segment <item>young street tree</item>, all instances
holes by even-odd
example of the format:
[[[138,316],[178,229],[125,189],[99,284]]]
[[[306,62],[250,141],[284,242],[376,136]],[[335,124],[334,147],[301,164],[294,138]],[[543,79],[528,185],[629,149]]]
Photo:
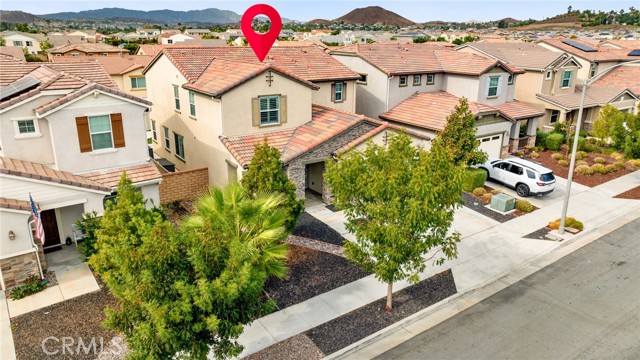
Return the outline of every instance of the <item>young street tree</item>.
[[[211,350],[217,359],[240,355],[242,347],[236,340],[243,330],[243,326],[272,308],[273,304],[262,300],[263,286],[269,276],[283,276],[286,269],[282,260],[286,255],[286,246],[279,242],[287,235],[283,225],[287,217],[279,207],[282,201],[282,196],[274,195],[254,199],[247,197],[237,182],[223,189],[214,189],[196,203],[196,213],[185,220],[184,225],[177,229],[158,212],[146,209],[142,196],[132,185],[124,176],[119,185],[115,204],[107,206],[97,234],[96,253],[88,261],[100,275],[120,306],[116,309],[108,309],[105,326],[123,333],[131,350],[130,359],[160,359],[173,358],[180,353],[195,359],[206,359]]]
[[[345,242],[345,252],[348,259],[356,263],[367,271],[372,271],[378,279],[388,284],[386,311],[392,310],[393,282],[405,279],[415,283],[419,281],[419,275],[426,267],[424,255],[433,249],[442,250],[442,256],[435,262],[440,264],[457,256],[457,244],[460,240],[460,233],[447,234],[453,220],[455,207],[459,206],[462,188],[463,169],[455,164],[449,150],[436,140],[429,151],[413,146],[409,136],[403,133],[391,136],[387,147],[369,143],[363,152],[351,151],[340,156],[337,162],[328,161],[325,177],[332,189],[336,204],[344,209],[347,220],[346,228],[356,236],[356,242]]]
[[[453,159],[456,164],[461,165],[472,165],[484,163],[487,159],[487,154],[483,151],[478,149],[479,144],[476,138],[477,129],[475,117],[469,108],[468,100],[463,97],[452,113],[447,118],[447,123],[444,130],[438,136],[443,145],[448,148],[453,154]]]
[[[284,173],[279,151],[273,147],[269,146],[265,138],[263,144],[256,144],[253,158],[246,173],[241,180],[242,185],[248,194],[272,193],[272,192],[284,194],[285,199],[282,206],[287,214],[287,219],[285,226],[289,232],[293,231],[300,216],[304,208],[304,200],[297,199],[295,186]]]

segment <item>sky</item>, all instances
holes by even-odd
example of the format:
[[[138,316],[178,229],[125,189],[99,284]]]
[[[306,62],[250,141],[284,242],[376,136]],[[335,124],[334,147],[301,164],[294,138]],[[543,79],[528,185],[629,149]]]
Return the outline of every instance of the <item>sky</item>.
[[[604,11],[626,9],[632,6],[639,8],[639,1],[595,0],[581,0],[567,1],[545,0],[532,1],[528,0],[502,0],[496,1],[468,0],[406,0],[394,1],[328,0],[324,1],[320,0],[229,1],[207,0],[141,0],[131,1],[113,0],[109,1],[75,0],[1,0],[0,10],[20,10],[37,15],[67,11],[76,11],[115,7],[137,10],[154,10],[167,9],[184,11],[211,8],[231,10],[241,15],[251,5],[264,2],[275,7],[282,17],[302,21],[306,21],[319,18],[326,19],[334,19],[343,15],[356,8],[376,5],[397,13],[412,21],[420,23],[434,20],[453,21],[459,22],[472,20],[487,21],[510,17],[522,20],[531,18],[539,20],[566,12],[569,5],[574,9],[587,10],[600,10]]]

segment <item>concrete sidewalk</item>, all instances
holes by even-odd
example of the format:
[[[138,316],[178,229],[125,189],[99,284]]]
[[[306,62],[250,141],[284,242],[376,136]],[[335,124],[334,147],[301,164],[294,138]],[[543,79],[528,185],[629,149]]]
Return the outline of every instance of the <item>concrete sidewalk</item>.
[[[456,218],[465,220],[453,222],[455,227],[462,227],[463,241],[458,245],[459,257],[440,266],[430,266],[419,278],[425,279],[448,268],[452,269],[459,296],[477,290],[542,257],[548,256],[577,238],[585,238],[591,233],[597,233],[605,225],[616,219],[637,216],[640,209],[640,200],[612,199],[611,197],[640,185],[640,170],[594,188],[573,185],[568,214],[585,223],[585,230],[577,235],[566,235],[567,241],[562,242],[526,239],[522,237],[543,227],[561,215],[562,197],[557,197],[534,212],[501,224],[486,218],[472,211],[462,209],[457,211]],[[387,286],[379,282],[372,275],[259,319],[246,328],[239,340],[246,348],[241,357],[249,355],[290,337],[296,335],[385,296]],[[354,237],[344,229],[342,212],[331,212],[319,203],[306,208],[312,215],[325,222],[348,239]],[[394,291],[398,291],[410,285],[404,281],[394,285]]]

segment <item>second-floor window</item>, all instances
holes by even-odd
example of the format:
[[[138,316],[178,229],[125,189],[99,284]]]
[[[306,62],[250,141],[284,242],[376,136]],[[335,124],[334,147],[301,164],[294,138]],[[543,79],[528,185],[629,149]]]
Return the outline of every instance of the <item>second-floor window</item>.
[[[514,83],[514,75],[509,75],[508,80],[508,85],[513,85]]]
[[[151,120],[152,137],[153,141],[157,143],[157,125],[155,120]]]
[[[552,72],[553,71],[550,70],[546,71],[545,76],[545,80],[550,80],[552,77]]]
[[[433,85],[435,82],[435,75],[433,74],[428,74],[426,84],[429,85]]]
[[[33,46],[33,45],[32,41],[26,41],[25,44],[26,42],[26,46]]]
[[[180,102],[179,93],[179,89],[178,85],[173,85],[173,90],[175,105],[175,110],[180,110]]]
[[[408,82],[407,76],[400,76],[399,81],[399,86],[402,87],[407,86],[407,82]]]
[[[76,117],[76,124],[79,143],[81,152],[88,152],[105,149],[125,147],[125,139],[122,114],[120,113],[101,115]]]
[[[413,85],[416,86],[421,85],[421,75],[413,75]]]
[[[597,67],[596,63],[592,63],[590,69],[590,77],[591,77],[595,76]]]
[[[23,42],[21,41],[13,41],[13,46],[18,46],[22,47],[23,46]]]
[[[131,85],[132,89],[145,89],[146,87],[146,78],[144,77],[132,77],[131,80]]]
[[[501,78],[500,76],[497,76],[493,77],[489,77],[488,79],[487,92],[487,97],[495,97],[499,95],[500,93]]]
[[[165,143],[164,145],[166,150],[169,151],[170,151],[170,143],[169,130],[168,128],[163,126],[164,135],[164,139]]]
[[[346,100],[346,84],[341,82],[337,82],[339,83],[333,83],[332,86],[332,101],[335,102],[342,102]]]
[[[196,116],[195,97],[195,93],[191,91],[189,91],[188,96],[189,96],[190,114],[193,118],[194,117]]]
[[[17,120],[18,132],[20,134],[32,134],[36,133],[36,129],[34,120],[19,120],[18,122]]]
[[[89,124],[89,128],[91,137],[91,141],[93,150],[96,150],[108,148],[113,148],[113,142],[110,115],[103,115],[101,116],[91,116],[88,118]]]
[[[260,124],[261,125],[265,125],[276,124],[280,123],[280,96],[264,96],[259,98]]]
[[[572,75],[572,71],[570,70],[563,72],[563,75],[561,83],[561,88],[566,88],[570,87]]]
[[[184,137],[175,133],[174,132],[174,137],[176,152],[176,156],[181,159],[185,161],[184,144]]]

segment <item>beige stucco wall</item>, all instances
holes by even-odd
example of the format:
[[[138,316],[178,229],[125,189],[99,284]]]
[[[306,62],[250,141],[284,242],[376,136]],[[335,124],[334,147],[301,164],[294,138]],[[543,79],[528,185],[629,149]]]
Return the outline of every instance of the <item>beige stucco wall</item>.
[[[314,84],[320,87],[318,91],[313,91],[312,100],[313,103],[352,113],[356,111],[356,99],[357,97],[356,80],[351,80],[347,81],[343,81],[346,83],[346,99],[341,102],[332,102],[332,84],[335,82],[320,82]]]
[[[518,79],[514,79],[514,85],[508,85],[508,81],[509,73],[500,68],[495,68],[488,72],[479,76],[476,98],[471,100],[492,105],[502,104],[513,99],[515,92],[515,84]],[[487,97],[487,84],[488,78],[498,76],[502,79],[500,88],[497,96]],[[458,94],[451,92],[455,95]]]
[[[47,116],[51,130],[53,148],[56,155],[56,164],[58,169],[71,172],[81,172],[141,163],[147,160],[148,156],[144,118],[144,112],[146,108],[140,105],[128,102],[110,95],[98,93],[91,94]],[[122,113],[125,147],[87,152],[81,154],[75,119],[76,117],[87,116],[105,115],[114,113]]]
[[[36,54],[41,51],[40,45],[40,41],[22,34],[13,34],[2,37],[6,40],[6,46],[14,46],[12,41],[22,41],[23,46],[19,47],[22,48],[27,47],[30,54]],[[26,46],[26,41],[32,41],[32,46]]]
[[[28,251],[33,249],[31,239],[30,229],[28,223],[30,216],[30,212],[5,209],[0,209],[0,232],[3,236],[0,236],[0,257],[5,257],[14,256],[22,252]],[[9,231],[13,231],[16,236],[14,240],[9,240],[8,235]]]
[[[515,93],[514,97],[516,100],[535,103],[539,101],[535,95],[542,92],[543,83],[550,83],[551,80],[545,82],[543,79],[545,73],[537,71],[526,71],[526,73],[517,76],[515,84]]]
[[[479,77],[474,77],[448,74],[445,78],[444,90],[459,97],[464,97],[472,101],[478,101]]]
[[[427,75],[426,73],[424,74],[415,74],[417,75],[421,75],[421,85],[413,85],[413,75],[407,75],[407,86],[400,86],[400,76],[392,76],[389,80],[389,109],[393,108],[417,92],[435,92],[444,90],[445,82],[445,74],[435,74],[435,80],[433,85],[426,85]]]
[[[133,89],[131,86],[131,77],[145,77],[142,73],[142,69],[138,69],[133,71],[132,71],[122,75],[122,90],[134,96],[147,99],[147,88],[141,89]]]

